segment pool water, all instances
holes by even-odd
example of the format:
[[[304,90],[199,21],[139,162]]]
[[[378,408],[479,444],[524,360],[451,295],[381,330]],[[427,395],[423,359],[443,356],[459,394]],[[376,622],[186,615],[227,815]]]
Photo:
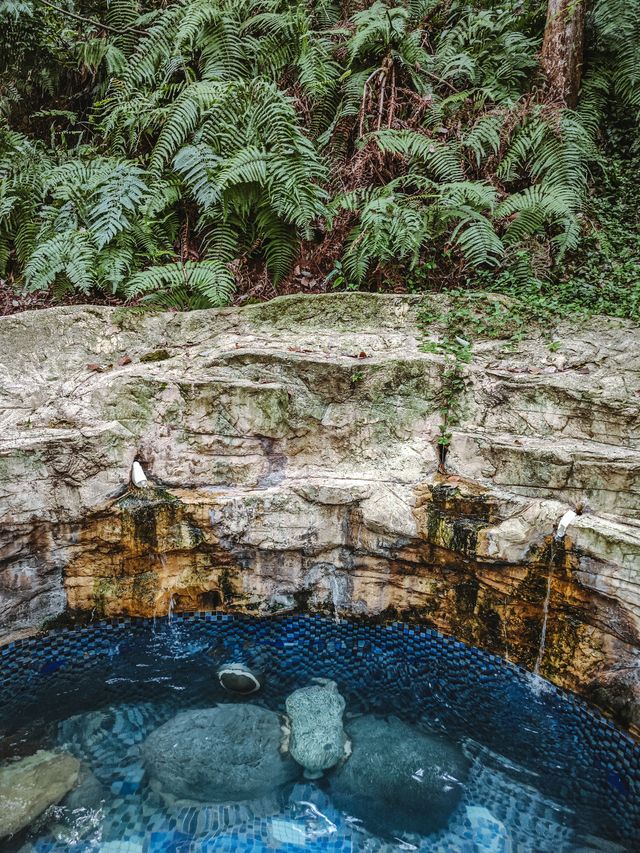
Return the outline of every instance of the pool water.
[[[428,630],[400,624],[378,625],[301,616],[260,619],[207,614],[165,620],[123,620],[54,632],[0,650],[0,762],[32,754],[38,750],[64,748],[83,762],[79,787],[18,835],[0,842],[0,850],[36,853],[196,851],[370,851],[417,850],[438,853],[548,853],[640,850],[640,749],[630,738],[579,700],[499,659]],[[455,788],[457,803],[444,823],[429,830],[430,801],[419,802],[422,767],[407,778],[406,798],[376,798],[375,781],[366,773],[354,783],[361,787],[351,798],[337,795],[336,770],[313,782],[299,774],[265,798],[223,803],[167,798],[152,781],[144,761],[144,744],[151,733],[186,710],[211,708],[224,703],[256,705],[283,714],[286,697],[318,678],[333,679],[346,703],[344,728],[356,732],[365,717],[393,731],[425,736],[461,756],[467,770],[446,782]],[[216,677],[219,667],[240,661],[263,675],[263,688],[243,699],[226,693]],[[404,749],[389,739],[389,776]],[[351,762],[357,770],[358,738],[353,737]]]

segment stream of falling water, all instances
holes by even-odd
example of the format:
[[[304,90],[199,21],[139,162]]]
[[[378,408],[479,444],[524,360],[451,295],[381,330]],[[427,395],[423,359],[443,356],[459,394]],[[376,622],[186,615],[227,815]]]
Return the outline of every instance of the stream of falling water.
[[[539,672],[545,649],[548,619],[554,563],[556,538],[551,541],[549,557],[546,594],[543,605],[543,616],[538,653],[533,670],[534,675],[539,675]]]
[[[330,587],[333,610],[333,615],[335,623],[339,623],[340,617],[338,608],[339,596],[339,589],[337,579],[334,571],[330,575]]]

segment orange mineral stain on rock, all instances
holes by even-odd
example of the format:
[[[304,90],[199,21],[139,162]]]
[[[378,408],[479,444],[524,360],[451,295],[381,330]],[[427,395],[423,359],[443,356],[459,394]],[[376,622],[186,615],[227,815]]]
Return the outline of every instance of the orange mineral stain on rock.
[[[174,612],[214,609],[221,606],[233,606],[235,599],[242,596],[240,587],[234,580],[241,570],[229,552],[219,546],[211,533],[205,534],[199,522],[197,506],[188,506],[170,493],[152,489],[132,491],[92,518],[83,526],[74,550],[78,553],[69,563],[64,574],[70,610],[75,611],[91,611],[99,615],[163,616],[168,613],[170,605]]]

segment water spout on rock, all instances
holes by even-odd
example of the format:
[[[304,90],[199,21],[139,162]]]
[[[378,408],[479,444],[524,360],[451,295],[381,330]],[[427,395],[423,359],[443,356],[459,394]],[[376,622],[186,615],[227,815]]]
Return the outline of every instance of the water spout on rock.
[[[140,464],[137,460],[133,462],[131,473],[131,481],[136,488],[146,488],[148,485],[148,480],[144,471]]]
[[[554,537],[556,541],[562,541],[566,534],[568,528],[578,516],[578,513],[573,510],[568,510],[561,518],[556,529],[555,535]]]

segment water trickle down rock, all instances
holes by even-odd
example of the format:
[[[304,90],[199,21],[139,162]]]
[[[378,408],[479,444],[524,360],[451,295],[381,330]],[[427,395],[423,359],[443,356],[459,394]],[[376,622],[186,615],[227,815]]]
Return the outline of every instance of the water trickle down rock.
[[[0,838],[11,836],[27,827],[50,806],[59,803],[76,783],[80,769],[80,762],[67,752],[57,753],[41,750],[33,755],[0,768]]]
[[[349,753],[347,736],[341,723],[346,702],[338,691],[336,683],[331,680],[317,679],[318,683],[295,691],[286,700],[286,709],[290,722],[290,737],[288,747],[292,756],[305,770],[304,774],[307,779],[319,779],[324,771],[334,766]]]

